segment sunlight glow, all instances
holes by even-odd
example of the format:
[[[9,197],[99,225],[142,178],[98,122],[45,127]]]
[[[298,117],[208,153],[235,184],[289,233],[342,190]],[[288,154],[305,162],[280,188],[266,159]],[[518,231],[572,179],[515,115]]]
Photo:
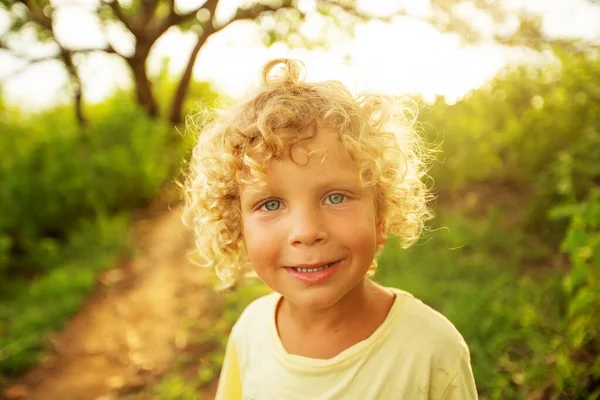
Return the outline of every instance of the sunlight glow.
[[[339,36],[327,38],[334,44],[327,48],[307,49],[292,49],[282,43],[265,48],[261,42],[258,27],[251,22],[240,21],[210,38],[202,49],[195,65],[194,74],[195,79],[211,81],[228,95],[235,97],[242,96],[256,86],[259,69],[268,60],[275,57],[297,57],[309,65],[309,80],[340,79],[354,91],[375,90],[394,94],[419,93],[429,98],[442,94],[453,103],[470,90],[480,86],[497,73],[511,57],[504,49],[492,44],[464,48],[456,35],[442,34],[430,25],[407,17],[397,17],[391,24],[373,21],[357,27],[355,38]],[[112,45],[123,54],[133,54],[134,37],[117,23],[103,32],[96,17],[88,11],[99,3],[95,0],[75,0],[54,0],[54,5],[60,5],[56,18],[56,32],[60,42],[71,48],[103,47],[106,33]],[[56,61],[41,63],[17,75],[3,85],[6,100],[28,107],[46,107],[69,98],[65,93],[67,77]],[[130,85],[129,73],[124,63],[115,56],[102,53],[88,55],[80,66],[87,102],[100,101],[115,89]],[[577,35],[600,34],[600,24],[594,24],[600,17],[582,7],[576,9],[563,2],[528,0],[528,6],[548,16],[545,26],[556,34],[570,33]],[[171,28],[154,46],[148,64],[150,74],[157,74],[167,57],[171,73],[179,74],[185,67],[195,40],[194,35]],[[379,0],[362,0],[358,3],[364,11],[377,15],[385,15],[397,10],[402,3]],[[24,49],[32,56],[53,53],[55,47],[36,44],[32,35],[14,39],[15,48]],[[0,78],[22,68],[24,64],[0,51]],[[217,13],[218,20],[227,21],[238,6],[249,2],[238,0],[221,0]],[[427,15],[430,6],[427,0],[405,2],[406,11],[412,15]],[[323,21],[312,16],[303,28],[304,34],[317,39]],[[176,3],[179,10],[190,10],[203,0],[183,0]],[[314,1],[302,0],[299,5],[306,10],[314,8]],[[577,19],[578,24],[565,24],[564,15]],[[6,18],[0,15],[0,32],[7,23]],[[522,7],[524,3],[511,0],[514,8]]]

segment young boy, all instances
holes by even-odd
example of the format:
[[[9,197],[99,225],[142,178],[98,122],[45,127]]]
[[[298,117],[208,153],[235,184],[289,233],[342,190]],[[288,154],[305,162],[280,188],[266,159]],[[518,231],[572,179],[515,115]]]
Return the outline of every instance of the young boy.
[[[251,268],[275,292],[251,303],[231,330],[216,399],[284,399],[477,399],[477,394],[470,365],[469,351],[461,335],[447,319],[406,292],[376,284],[366,276],[375,269],[375,254],[386,241],[386,233],[396,234],[406,247],[417,239],[430,212],[426,205],[430,195],[421,179],[425,173],[418,137],[411,128],[414,120],[407,121],[405,109],[392,109],[393,101],[381,96],[365,95],[354,98],[342,84],[332,81],[309,84],[300,79],[301,64],[288,60],[272,60],[263,69],[263,86],[253,99],[221,115],[203,129],[193,155],[186,190],[187,202],[184,219],[195,231],[197,252],[225,283],[232,285],[239,274]]]

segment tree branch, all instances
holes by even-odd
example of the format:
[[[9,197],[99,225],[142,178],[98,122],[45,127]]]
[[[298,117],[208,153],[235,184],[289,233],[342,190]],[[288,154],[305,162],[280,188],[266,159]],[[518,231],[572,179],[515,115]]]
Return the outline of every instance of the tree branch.
[[[155,14],[156,8],[158,4],[158,0],[143,0],[141,1],[142,5],[142,16],[141,18],[142,24],[147,24],[151,21]],[[170,0],[173,1],[174,4],[174,0]]]
[[[268,5],[258,3],[246,8],[238,8],[233,18],[224,25],[221,29],[236,21],[245,20],[253,20],[259,17],[262,13],[270,11],[276,11],[280,9],[292,7],[292,0],[284,0],[280,6],[275,7]]]
[[[73,96],[75,112],[77,119],[82,127],[87,126],[87,120],[84,115],[83,110],[83,103],[82,82],[75,65],[73,61],[73,53],[61,46],[60,58],[63,62],[69,74],[71,82],[73,86]]]
[[[108,1],[106,0],[102,0],[102,4],[111,8],[114,14],[117,18],[119,20],[125,25],[125,27],[135,34],[135,28],[129,19],[124,13],[123,10],[117,0]]]
[[[65,48],[66,51],[73,53],[86,53],[99,52],[103,52],[109,54],[116,54],[122,57],[124,57],[122,55],[115,50],[112,46],[113,45],[108,44],[107,47],[103,48],[83,48],[73,49]]]
[[[64,65],[74,86],[73,90],[75,111],[78,120],[81,126],[85,126],[87,122],[83,113],[82,106],[83,100],[81,80],[76,67],[73,61],[73,51],[64,47],[58,40],[55,33],[52,18],[44,13],[43,6],[34,0],[16,0],[28,8],[30,15],[31,21],[37,24],[42,28],[47,30],[52,36],[53,40],[59,48],[59,54],[51,57],[47,57],[28,60],[28,64],[36,63],[50,59],[61,59]],[[13,54],[19,54],[14,51]],[[2,47],[7,50],[6,46]]]
[[[233,18],[217,29],[217,31],[222,29],[235,21],[256,19],[261,13],[269,11],[276,11],[279,9],[292,7],[292,0],[285,0],[281,6],[274,6],[258,3],[246,8],[238,8]],[[207,0],[202,6],[183,14],[178,14],[174,11],[170,14],[168,18],[170,26],[182,23],[190,19],[195,17],[198,12],[203,9],[207,9],[211,15],[211,19],[214,19],[214,14],[219,1],[220,0]]]
[[[200,10],[205,9],[209,12],[210,18],[205,27],[204,25],[202,30],[213,29],[213,23],[215,12],[219,2],[219,0],[208,0],[201,6],[187,13],[179,14],[174,10],[174,0],[170,0],[170,7],[171,7],[169,15],[160,21],[155,21],[154,28],[150,28],[153,25],[149,25],[149,28],[151,32],[150,36],[157,38],[173,26],[178,25],[196,17],[197,14]]]
[[[174,0],[171,0],[172,4],[171,11],[167,19],[171,24],[170,26],[177,25],[195,17],[200,10],[205,9],[209,11],[212,19],[214,19],[215,10],[220,0],[208,0],[201,6],[197,8],[186,13],[179,14],[175,11],[174,6]]]
[[[60,55],[54,55],[52,56],[36,58],[20,58],[23,62],[24,60],[26,64],[12,72],[11,72],[4,76],[0,77],[0,82],[4,82],[9,80],[19,75],[25,71],[29,67],[35,64],[47,61],[55,60],[59,60]]]
[[[208,25],[204,29],[203,36],[205,36],[204,41],[213,33],[215,28],[214,25],[216,9],[220,0],[207,0],[202,8],[205,8],[210,14],[209,20],[207,21]]]
[[[207,30],[203,30],[203,32],[198,35],[197,42],[192,51],[185,69],[181,77],[171,105],[170,121],[176,124],[182,123],[182,110],[184,101],[187,94],[192,77],[194,67],[198,53],[208,38],[217,31],[212,24],[207,26]]]
[[[24,5],[29,11],[32,22],[36,23],[45,29],[52,31],[52,22],[51,18],[45,15],[41,6],[34,1],[29,0],[16,0],[16,2]]]
[[[28,61],[32,61],[32,58],[25,54],[22,54],[7,46],[4,43],[0,42],[0,50],[2,50],[8,53],[14,57]]]
[[[406,15],[406,12],[398,12],[388,16],[379,16],[373,15],[360,11],[354,6],[345,2],[341,2],[334,0],[319,0],[318,5],[332,6],[336,7],[340,9],[347,14],[357,18],[364,22],[371,20],[375,20],[383,22],[391,22],[395,16]]]
[[[106,43],[106,47],[103,49],[99,49],[97,50],[103,51],[110,54],[115,54],[123,58],[125,58],[125,56],[120,53],[114,48],[110,42],[108,37],[108,33],[106,29],[106,26],[104,21],[100,21],[100,28],[102,31],[104,39]]]

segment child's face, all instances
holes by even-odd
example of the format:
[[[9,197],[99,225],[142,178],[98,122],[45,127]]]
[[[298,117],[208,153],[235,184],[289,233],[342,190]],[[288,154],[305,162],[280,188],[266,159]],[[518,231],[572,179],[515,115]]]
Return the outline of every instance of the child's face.
[[[358,169],[334,132],[323,129],[315,139],[295,146],[292,151],[293,160],[287,159],[272,162],[267,170],[268,182],[263,188],[244,185],[240,188],[240,195],[244,239],[249,259],[259,277],[268,285],[297,306],[306,309],[323,309],[334,305],[364,278],[375,255],[378,245],[383,244],[386,239],[383,221],[378,221],[372,191],[360,188]],[[323,161],[324,149],[327,155]]]

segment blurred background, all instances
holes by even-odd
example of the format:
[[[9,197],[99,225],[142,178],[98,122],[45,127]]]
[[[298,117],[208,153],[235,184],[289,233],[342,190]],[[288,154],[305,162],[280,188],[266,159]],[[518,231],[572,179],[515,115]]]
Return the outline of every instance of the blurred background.
[[[190,265],[187,255],[192,246],[190,235],[179,223],[181,198],[177,184],[194,140],[185,130],[185,115],[244,98],[258,85],[260,66],[273,57],[296,57],[306,62],[309,80],[339,79],[355,93],[367,90],[410,96],[420,104],[419,130],[440,151],[429,172],[438,197],[432,205],[438,215],[417,245],[406,251],[390,243],[382,255],[376,281],[410,291],[449,318],[463,334],[471,350],[474,373],[482,399],[599,399],[600,389],[600,1],[484,0],[274,0],[261,2],[236,0],[0,0],[0,399],[212,399],[229,329],[245,305],[268,290],[258,282],[247,281],[226,292],[215,291],[213,273]]]

